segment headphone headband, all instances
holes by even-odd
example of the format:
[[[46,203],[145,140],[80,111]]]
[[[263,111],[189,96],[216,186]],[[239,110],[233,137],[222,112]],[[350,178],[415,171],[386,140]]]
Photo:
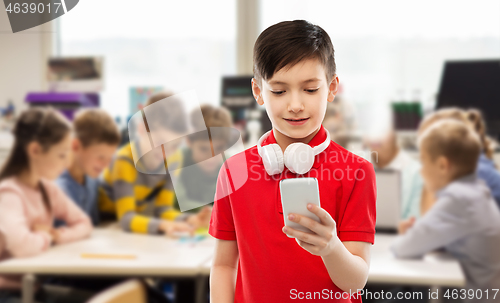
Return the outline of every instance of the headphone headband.
[[[325,150],[329,145],[331,140],[330,137],[330,135],[328,131],[326,131],[326,133],[327,137],[325,141],[318,145],[312,148],[315,156],[319,154]],[[262,135],[259,139],[257,143],[257,147],[259,155],[262,157],[262,143],[269,135],[271,131],[271,130]]]
[[[313,151],[315,156],[323,152],[330,144],[330,142],[331,140],[329,131],[325,130],[327,137],[325,141],[318,145],[314,147],[313,146]]]
[[[298,142],[293,143],[288,146],[283,153],[278,144],[275,143],[262,146],[262,142],[269,136],[271,131],[268,131],[258,140],[257,147],[259,155],[263,162],[265,170],[270,176],[282,172],[285,165],[292,173],[301,174],[307,173],[313,165],[315,156],[323,152],[329,145],[331,141],[329,132],[326,130],[327,137],[325,141],[314,147],[304,143]],[[302,158],[303,155],[307,155],[305,159]]]

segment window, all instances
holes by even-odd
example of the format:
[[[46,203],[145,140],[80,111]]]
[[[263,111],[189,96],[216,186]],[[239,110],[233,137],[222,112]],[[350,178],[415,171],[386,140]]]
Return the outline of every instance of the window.
[[[343,89],[342,95],[356,108],[358,125],[361,130],[371,129],[382,121],[390,121],[389,117],[388,104],[398,98],[406,100],[420,99],[428,109],[434,106],[435,96],[438,91],[443,65],[446,60],[500,58],[500,2],[496,0],[464,1],[450,0],[431,1],[427,0],[383,0],[379,1],[365,0],[347,1],[315,0],[305,2],[296,0],[267,0],[261,2],[261,31],[271,25],[284,20],[305,19],[324,28],[330,36],[334,45],[338,76]]]
[[[134,113],[129,113],[129,88],[137,86],[162,86],[180,92],[195,88],[201,103],[219,104],[220,96],[221,76],[236,73],[236,0],[217,0],[205,1],[199,0],[177,1],[149,0],[139,1],[121,0],[108,0],[104,1],[88,0],[79,2],[77,7],[61,18],[60,35],[60,56],[104,56],[104,69],[105,89],[101,94],[101,106],[114,116],[125,117]]]

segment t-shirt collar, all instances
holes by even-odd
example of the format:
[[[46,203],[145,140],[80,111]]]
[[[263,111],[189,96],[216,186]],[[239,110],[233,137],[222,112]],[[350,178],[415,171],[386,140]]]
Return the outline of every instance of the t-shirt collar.
[[[70,170],[65,170],[61,176],[72,181],[71,182],[75,185],[79,187],[87,188],[90,183],[89,180],[90,177],[86,175],[84,175],[84,184],[81,184],[75,180],[69,171]]]
[[[451,182],[447,185],[436,192],[435,196],[438,198],[449,193],[453,192],[453,188],[451,185],[458,182],[463,183],[473,183],[477,181],[478,180],[478,176],[476,172],[469,174],[461,177]]]
[[[322,143],[326,140],[327,136],[326,131],[323,126],[321,124],[320,129],[307,145],[308,144],[312,147],[314,147]],[[263,146],[270,144],[277,144],[274,134],[274,129],[273,129],[265,140],[263,140],[262,145]],[[318,161],[318,157],[315,157],[315,160],[312,167],[317,168],[320,166],[320,161]]]

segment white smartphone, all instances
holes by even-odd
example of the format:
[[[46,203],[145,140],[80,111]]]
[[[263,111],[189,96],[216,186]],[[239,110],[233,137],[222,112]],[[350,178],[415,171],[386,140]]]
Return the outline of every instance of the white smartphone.
[[[302,215],[317,221],[320,222],[320,219],[314,214],[307,209],[307,204],[310,203],[320,206],[319,190],[318,183],[316,178],[293,178],[291,179],[285,179],[280,181],[280,185],[281,201],[283,210],[284,224],[294,229],[306,232],[313,233],[311,230],[295,222],[288,220],[288,215],[291,213]]]

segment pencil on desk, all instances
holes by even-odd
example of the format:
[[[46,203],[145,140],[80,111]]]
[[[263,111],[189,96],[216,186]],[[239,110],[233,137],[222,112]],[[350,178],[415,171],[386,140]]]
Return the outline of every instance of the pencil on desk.
[[[81,254],[82,259],[83,258],[98,259],[135,259],[138,258],[134,255],[128,255],[108,254],[96,254],[88,253],[85,253]]]

